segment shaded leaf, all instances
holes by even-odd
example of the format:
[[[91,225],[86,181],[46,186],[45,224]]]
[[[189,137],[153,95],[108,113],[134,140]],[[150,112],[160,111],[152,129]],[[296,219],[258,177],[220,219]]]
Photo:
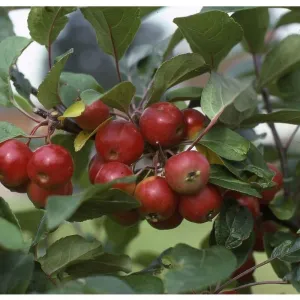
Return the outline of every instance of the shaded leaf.
[[[110,189],[116,183],[131,183],[136,181],[136,176],[129,176],[131,177],[126,177],[112,181],[106,184],[98,184],[90,187],[80,194],[74,194],[71,196],[52,196],[48,198],[46,210],[48,229],[54,229],[64,221],[70,219],[76,221],[82,221],[101,217],[106,214],[110,214],[116,212],[130,210],[138,207],[141,205],[134,198],[125,192],[117,189]]]
[[[207,6],[205,6],[201,9],[201,13],[207,12],[209,11],[213,11],[217,10],[225,12],[233,12],[243,10],[252,9],[253,7],[254,6],[246,7],[240,6],[236,7],[224,6],[226,7],[216,6],[211,7]]]
[[[300,293],[300,264],[296,264],[292,266],[292,271],[284,276],[284,280],[286,280],[290,282],[297,291],[298,292]]]
[[[285,14],[283,14],[277,22],[275,26],[275,28],[277,28],[286,25],[296,23],[300,23],[300,11],[296,10],[291,10],[293,11],[290,11]]]
[[[15,215],[10,208],[10,207],[6,201],[1,197],[0,198],[0,218],[2,218],[6,220],[12,224],[14,224],[20,231],[20,225]]]
[[[170,39],[167,47],[165,51],[163,56],[163,60],[166,60],[172,51],[184,38],[182,33],[178,27],[173,34]]]
[[[238,179],[223,167],[214,165],[211,165],[210,175],[209,182],[215,185],[222,187],[226,189],[237,191],[242,193],[256,197],[261,198],[261,196],[257,190],[251,187],[251,185]]]
[[[269,24],[269,14],[268,7],[258,7],[253,9],[241,10],[236,12],[231,16],[235,21],[239,23],[243,30],[244,34],[244,40],[250,53],[259,53],[263,52],[265,45],[264,46],[265,35],[267,31]]]
[[[290,220],[294,215],[297,209],[298,205],[294,199],[292,198],[284,199],[283,194],[284,193],[278,193],[269,205],[269,207],[277,218],[281,220]]]
[[[76,8],[64,7],[32,7],[28,16],[28,26],[32,39],[33,39],[40,44],[49,47],[57,38],[59,34],[63,29],[67,23],[69,19],[65,16],[76,10]]]
[[[133,40],[141,22],[140,17],[140,11],[138,7],[91,7],[89,8],[80,8],[83,15],[91,24],[95,31],[99,47],[106,53],[115,57],[116,60],[120,60]]]
[[[28,39],[23,37],[11,36],[13,37],[8,37],[0,42],[0,106],[4,106],[8,107],[12,105],[9,100],[11,98],[10,77],[10,69],[13,64],[15,64],[18,58],[22,53],[29,45],[32,41]]]
[[[294,68],[296,64],[300,63],[300,55],[297,50],[300,46],[300,35],[292,34],[287,37],[281,41],[270,50],[267,54],[264,60],[262,65],[261,72],[258,84],[260,88],[277,81],[281,77],[286,74]]]
[[[0,10],[0,42],[6,38],[10,36],[14,36],[15,34],[13,28],[13,24],[9,17],[7,8],[3,7],[1,7]]]
[[[293,241],[289,240],[284,241],[281,245],[277,246],[273,251],[271,255],[271,257],[277,257],[282,260],[284,261],[293,263],[300,262],[300,238],[298,238]]]
[[[197,292],[203,291],[207,288],[217,283],[230,277],[236,266],[236,259],[230,251],[220,246],[216,246],[206,249],[199,250],[184,244],[177,244],[163,259],[164,264],[168,266],[161,276],[165,286],[166,292],[171,294],[178,293],[187,293],[192,291]]]
[[[161,279],[150,275],[131,275],[127,276],[120,277],[121,281],[122,280],[126,283],[138,294],[163,294],[164,292],[164,288],[163,283]]]
[[[25,103],[27,103],[22,106],[21,104],[21,107],[23,107],[27,104],[30,108],[29,112],[33,111],[32,110],[31,106],[28,101],[27,99],[29,99],[30,95],[32,92],[32,87],[29,81],[25,76],[23,73],[22,73],[15,67],[16,68],[11,68],[10,73],[11,80],[12,80],[15,87],[18,93],[26,99],[24,99],[22,98]],[[15,100],[17,100],[17,95],[15,95]]]
[[[216,69],[219,64],[227,55],[232,48],[239,42],[240,42],[243,36],[243,31],[240,25],[233,20],[227,13],[219,11],[209,11],[211,12],[199,13],[187,17],[175,18],[174,22],[179,28],[189,44],[193,52],[201,54],[207,64]]]
[[[21,129],[10,123],[6,122],[0,122],[0,142],[1,142],[17,137],[22,136],[26,136],[26,133]]]
[[[222,165],[224,164],[220,156],[214,152],[210,149],[202,145],[198,144],[196,146],[197,151],[204,155],[212,166],[212,164]]]
[[[51,69],[39,87],[37,97],[40,102],[46,109],[50,109],[57,105],[61,103],[58,90],[59,86],[59,82],[61,73],[69,57],[73,52],[73,49],[71,49],[68,51],[62,56],[60,58],[56,63]]]
[[[246,159],[248,152],[250,148],[250,142],[235,132],[227,128],[223,127],[214,127],[198,142],[202,145],[208,148],[217,154],[221,157],[231,160],[237,161],[241,161]]]
[[[186,87],[170,90],[165,93],[165,97],[166,101],[171,102],[181,101],[192,100],[197,100],[199,101],[199,105],[200,107],[200,102],[202,91],[203,89],[199,87],[195,87],[191,86],[192,87]]]
[[[238,205],[236,202],[226,201],[223,205],[220,213],[215,222],[215,234],[217,245],[225,246],[228,249],[233,249],[238,247],[242,245],[243,241],[247,240],[253,230],[253,218],[250,211],[244,206]]]
[[[159,102],[164,92],[168,89],[179,83],[189,79],[200,75],[208,71],[208,67],[205,63],[203,59],[199,54],[193,53],[188,53],[186,54],[178,55],[166,61],[160,66],[155,74],[153,81],[153,84],[149,92],[149,100],[148,104]]]
[[[108,91],[106,93],[102,94],[96,91],[90,89],[83,91],[80,95],[80,97],[87,106],[94,102],[100,99],[104,103],[110,107],[115,108],[126,113],[128,113],[129,106],[131,101],[135,94],[135,88],[132,83],[127,81],[128,82],[123,82],[118,84]]]
[[[27,254],[19,252],[9,252],[1,251],[0,254],[0,294],[24,294],[26,291],[30,283],[33,271],[34,265],[34,258],[32,254]]]
[[[77,281],[72,281],[68,282],[62,286],[53,290],[48,293],[53,294],[134,294],[133,289],[127,284],[119,278],[111,276],[95,276],[93,277],[88,277],[83,280]]]
[[[31,246],[32,247],[38,244],[45,235],[47,232],[48,234],[46,219],[46,215],[44,214],[39,224],[37,231],[33,240]]]

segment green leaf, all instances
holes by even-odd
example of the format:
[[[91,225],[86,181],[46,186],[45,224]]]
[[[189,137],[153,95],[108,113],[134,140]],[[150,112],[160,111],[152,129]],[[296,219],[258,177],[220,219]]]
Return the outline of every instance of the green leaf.
[[[163,57],[163,61],[167,59],[171,52],[184,38],[182,34],[182,33],[179,28],[177,28],[169,41],[168,45],[164,53]]]
[[[121,281],[122,280],[126,283],[134,290],[136,294],[164,294],[164,288],[163,283],[161,279],[150,275],[131,275],[127,276],[120,277]]]
[[[300,70],[296,70],[289,73],[282,77],[277,81],[277,86],[279,93],[280,98],[281,98],[285,99],[290,101],[289,102],[293,101],[295,98],[297,102],[298,100],[300,90],[299,85],[300,74]]]
[[[292,271],[284,276],[284,280],[289,281],[291,283],[298,293],[300,293],[300,265],[298,264],[296,264],[292,266]]]
[[[300,238],[298,238],[293,241],[291,240],[287,240],[285,241],[274,249],[271,255],[271,257],[277,257],[282,260],[288,262],[295,263],[300,262]]]
[[[250,211],[245,207],[237,204],[236,202],[226,201],[223,205],[220,213],[215,222],[215,234],[217,245],[225,246],[228,249],[233,249],[238,247],[242,245],[243,241],[247,240],[253,230],[253,218]]]
[[[120,60],[133,40],[141,22],[140,17],[140,11],[138,7],[92,7],[88,8],[79,8],[84,16],[91,24],[95,31],[99,47],[106,53],[115,57],[116,60]]]
[[[6,122],[0,122],[0,143],[7,140],[17,137],[22,136],[26,136],[26,133],[21,129],[10,123]]]
[[[232,17],[242,28],[244,33],[244,40],[250,53],[260,53],[264,51],[265,44],[264,46],[265,35],[268,29],[269,23],[269,11],[267,7],[260,7],[256,8],[244,10],[241,10],[233,14]]]
[[[110,276],[95,276],[93,277],[88,277],[83,280],[79,281],[71,281],[49,292],[51,294],[134,294],[134,290],[130,286],[120,279],[116,277]]]
[[[203,59],[199,54],[193,53],[188,53],[186,54],[178,55],[163,63],[156,72],[153,80],[153,84],[149,92],[149,105],[159,101],[165,91],[170,88],[179,83],[189,79],[200,75],[208,71],[208,67],[205,63]]]
[[[126,113],[128,113],[129,106],[131,101],[135,94],[136,90],[132,83],[127,81],[128,82],[123,82],[118,84],[108,91],[106,93],[102,94],[96,91],[89,89],[84,91],[80,94],[80,98],[83,100],[86,105],[88,105],[100,99],[104,103],[110,107],[115,108]]]
[[[277,28],[286,25],[296,23],[300,23],[300,11],[294,10],[292,10],[281,16],[279,20],[277,22],[275,26],[275,28]]]
[[[17,94],[16,94],[13,96],[15,101],[19,107],[20,107],[25,111],[30,114],[32,113],[32,108],[33,108],[29,102],[28,100]]]
[[[100,93],[104,93],[104,90],[95,79],[95,78],[88,74],[76,73],[66,72],[62,72],[60,77],[60,81],[61,85],[60,86],[59,93],[63,103],[68,107],[80,98],[80,93],[88,89],[92,89]]]
[[[171,294],[180,293],[187,293],[192,291],[197,292],[203,291],[213,285],[230,277],[236,266],[236,259],[232,253],[224,247],[216,246],[206,249],[199,250],[184,244],[178,244],[167,254],[163,258],[164,264],[169,266],[163,273],[161,277],[164,283],[166,292]]]
[[[279,278],[283,278],[290,270],[290,269],[287,263],[278,259],[275,259],[270,262],[273,269],[276,274]],[[274,249],[275,248],[271,245],[274,241],[274,233],[265,233],[264,236],[264,245],[265,251],[268,257],[269,259]]]
[[[5,39],[0,42],[0,106],[4,106],[8,107],[11,106],[10,100],[11,96],[10,79],[10,69],[13,64],[15,64],[18,58],[22,53],[29,45],[32,41],[28,39],[23,37],[12,36]]]
[[[248,152],[250,148],[250,142],[235,132],[227,128],[223,127],[215,127],[210,130],[198,143],[208,148],[217,154],[221,157],[228,159],[228,160],[241,161],[245,160]]]
[[[243,111],[243,107],[245,104],[248,108],[249,96],[244,97],[246,92],[250,86],[249,81],[242,81],[212,72],[209,80],[207,84],[203,90],[201,100],[201,106],[203,111],[211,120],[215,120],[219,118],[225,110],[228,107],[233,104],[237,101],[236,107],[240,108],[241,111]]]
[[[36,233],[33,241],[32,242],[31,247],[32,247],[38,244],[48,232],[47,227],[46,219],[46,215],[44,214],[40,222]]]
[[[240,25],[234,21],[235,20],[227,15],[229,14],[219,11],[212,11],[204,13],[198,13],[190,16],[174,19],[174,23],[177,25],[188,42],[193,52],[201,54],[207,64],[216,69],[220,62],[227,56],[229,52],[236,44],[240,42],[243,36],[243,31]]]
[[[131,268],[131,263],[129,257],[125,255],[120,255],[120,256],[104,253],[101,243],[95,240],[91,242],[78,235],[71,235],[56,241],[48,248],[45,256],[40,259],[42,268],[46,274],[55,275],[58,273],[65,272],[69,274],[74,278],[84,277],[91,275],[104,273],[106,274],[120,271],[129,272]]]
[[[212,11],[219,10],[217,11],[230,12],[234,12],[242,10],[252,9],[253,7],[254,6],[246,7],[239,6],[237,7],[230,7],[228,6],[224,7],[212,6],[214,7],[205,6],[201,9],[201,13]]]
[[[4,219],[13,224],[20,230],[21,230],[20,225],[15,215],[10,208],[7,202],[1,197],[0,198],[0,218]]]
[[[107,252],[112,253],[126,253],[126,250],[131,241],[135,239],[138,235],[140,232],[140,228],[139,223],[136,224],[132,226],[124,226],[119,224],[108,217],[108,218],[105,219],[104,223],[104,227],[107,237],[104,247]]]
[[[222,187],[226,189],[237,191],[242,193],[256,197],[261,198],[261,196],[257,190],[251,187],[251,185],[238,179],[229,172],[228,170],[224,169],[224,167],[216,165],[211,165],[209,182],[215,185]]]
[[[65,16],[72,12],[76,11],[76,8],[64,7],[32,7],[28,16],[28,26],[32,39],[33,39],[40,44],[49,47],[57,38],[59,34],[63,29],[67,23],[69,19]]]
[[[258,84],[259,88],[265,87],[266,86],[277,81],[279,78],[288,73],[300,62],[300,54],[297,50],[300,46],[300,36],[297,34],[292,34],[287,37],[281,41],[270,50],[267,54],[264,60],[262,65],[261,72]]]
[[[89,160],[90,155],[92,150],[93,143],[92,141],[88,141],[86,145],[80,152],[76,152],[74,148],[74,141],[75,139],[74,135],[66,134],[58,134],[54,136],[51,138],[52,143],[60,145],[69,151],[73,159],[75,168],[72,180],[73,179],[75,183],[79,183],[80,180],[84,174],[88,172],[87,171]]]
[[[75,221],[82,221],[97,218],[107,214],[111,214],[115,212],[130,210],[140,206],[139,202],[134,198],[125,192],[117,189],[110,189],[116,183],[131,183],[136,181],[136,176],[129,176],[131,177],[126,177],[112,181],[106,184],[98,184],[90,187],[80,194],[74,194],[71,196],[52,196],[48,198],[46,210],[48,229],[54,229],[64,221],[71,218]]]
[[[3,7],[1,7],[0,10],[0,42],[6,38],[10,36],[14,36],[15,35],[12,22],[9,17],[7,8]]]
[[[43,81],[40,85],[38,89],[38,93],[37,97],[40,102],[46,109],[50,109],[57,105],[61,103],[61,102],[58,89],[59,89],[59,82],[61,73],[69,57],[73,52],[73,49],[71,49],[65,53],[56,63],[51,69]]]
[[[15,214],[18,220],[23,231],[27,231],[28,232],[33,236],[35,235],[38,229],[38,226],[44,214],[45,213],[41,210],[35,209],[31,209],[27,210],[23,210],[15,212]]]
[[[83,101],[79,101],[75,102],[66,109],[62,116],[64,118],[72,118],[80,116],[84,111],[86,107]]]
[[[242,122],[243,125],[255,125],[261,123],[282,123],[298,125],[300,124],[300,110],[288,109],[283,109],[272,113],[264,114],[256,114]]]
[[[269,207],[277,218],[281,220],[289,220],[294,216],[298,206],[297,202],[293,200],[293,198],[284,199],[283,195],[282,193],[278,193],[269,205]]]
[[[165,97],[166,101],[171,102],[184,101],[188,100],[192,100],[199,101],[199,107],[200,105],[200,101],[203,88],[197,87],[189,86],[191,87],[186,87],[170,90],[165,93]]]
[[[24,294],[26,291],[30,283],[33,271],[34,265],[34,258],[32,254],[26,254],[19,252],[11,252],[1,251],[0,254],[1,269],[0,276],[0,294]]]
[[[0,249],[3,248],[9,250],[19,250],[24,248],[25,244],[20,229],[14,224],[1,217],[0,218],[0,229],[1,227],[0,236]]]
[[[32,110],[32,108],[27,99],[29,99],[32,92],[32,88],[31,84],[27,78],[26,79],[25,75],[18,70],[17,67],[13,67],[15,68],[11,68],[10,72],[10,76],[17,91],[23,98],[24,96],[23,102],[27,104],[21,105],[21,107],[24,107],[26,105],[30,107],[29,112],[33,111]],[[17,100],[16,98],[16,94],[15,96],[15,100]]]

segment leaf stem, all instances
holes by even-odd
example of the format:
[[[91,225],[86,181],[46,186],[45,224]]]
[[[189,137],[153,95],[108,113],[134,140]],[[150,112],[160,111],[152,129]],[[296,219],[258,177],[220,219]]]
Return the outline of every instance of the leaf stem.
[[[265,261],[250,268],[234,277],[230,279],[222,285],[217,289],[216,288],[215,294],[217,294],[221,292],[224,288],[233,282],[237,280],[245,275],[246,275],[256,269],[269,263],[278,257],[272,257],[274,258],[270,258]]]
[[[300,127],[300,125],[298,125],[294,130],[292,134],[290,136],[285,146],[284,147],[285,152],[287,153],[288,150],[296,134]]]
[[[288,178],[288,168],[287,161],[286,152],[283,146],[278,133],[275,127],[274,123],[270,123],[268,124],[271,130],[279,156],[281,168],[283,176],[284,179]],[[272,106],[270,102],[268,89],[264,88],[261,91],[262,96],[265,104],[265,107],[268,113],[272,113]],[[261,66],[261,62],[260,58],[261,57],[256,54],[252,54],[253,61],[256,75],[256,78],[259,79]],[[289,196],[289,192],[288,187],[286,182],[284,180],[284,199],[287,200]]]
[[[245,288],[254,286],[270,284],[289,284],[288,282],[284,281],[277,280],[279,281],[268,281],[254,282],[239,286],[233,289],[228,291],[229,292],[231,292]]]

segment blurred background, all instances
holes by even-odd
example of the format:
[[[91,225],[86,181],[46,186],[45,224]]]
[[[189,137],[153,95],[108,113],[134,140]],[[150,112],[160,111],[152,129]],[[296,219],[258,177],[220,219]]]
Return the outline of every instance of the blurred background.
[[[118,83],[113,60],[98,48],[94,31],[91,26],[83,17],[79,11],[69,15],[69,22],[53,45],[53,57],[60,55],[73,47],[74,53],[67,62],[65,71],[91,74],[106,90]],[[134,270],[140,269],[167,248],[181,242],[197,247],[211,229],[211,222],[201,225],[185,222],[178,228],[170,231],[158,231],[149,226],[146,222],[142,222],[139,229],[141,234],[134,238],[126,250],[129,255],[135,258]],[[174,18],[195,14],[201,10],[201,6],[193,7],[181,7],[145,8],[148,13],[144,18],[140,29],[133,43],[128,50],[128,54],[137,47],[156,44],[171,35],[178,28],[173,22]],[[37,88],[48,71],[47,52],[45,47],[33,42],[22,55],[18,62],[18,68],[30,81],[33,86]],[[7,200],[20,219],[22,227],[26,229],[29,238],[36,229],[41,213],[33,207],[27,196],[13,193],[0,185],[0,195]],[[85,222],[80,226],[67,224],[62,226],[51,238],[50,243],[58,238],[73,232],[88,235],[94,235],[102,241],[106,239],[104,227],[112,225],[103,218],[92,222]],[[220,72],[227,73],[233,75],[239,72],[241,68],[252,69],[252,60],[249,54],[245,53],[238,44],[231,52],[229,56],[220,66]],[[14,24],[14,34],[30,38],[27,21],[30,8],[10,10],[9,16]],[[0,120],[11,122],[22,128],[25,132],[29,132],[34,125],[16,110],[11,108],[7,109],[0,107]],[[256,293],[276,294],[281,293],[295,293],[294,289],[288,286],[269,286],[265,285],[256,287],[252,290]],[[292,33],[299,33],[300,25],[292,24],[278,29],[274,35],[269,32],[273,40],[279,40]],[[106,244],[109,249],[119,249],[123,238],[131,234],[139,228],[129,230],[121,228],[115,228],[115,244]],[[276,275],[268,264],[254,273],[257,280],[276,280]],[[266,133],[265,144],[273,144],[273,138],[267,125],[263,124],[255,128],[256,133]],[[270,9],[270,29],[282,15],[289,10],[279,9]],[[283,141],[287,140],[294,126],[281,124],[277,128]],[[181,85],[204,86],[208,76],[201,76],[188,81]],[[173,54],[177,55],[182,53],[191,52],[187,43],[183,41],[175,49]],[[300,136],[295,137],[290,151],[298,151],[299,140]],[[266,254],[255,253],[256,262],[266,260]],[[36,101],[33,96],[32,101]]]

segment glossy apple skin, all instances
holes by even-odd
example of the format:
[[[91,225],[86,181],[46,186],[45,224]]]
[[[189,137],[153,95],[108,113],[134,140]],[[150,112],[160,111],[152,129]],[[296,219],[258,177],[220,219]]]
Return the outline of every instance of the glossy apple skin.
[[[46,206],[48,197],[50,196],[57,195],[72,195],[73,191],[73,186],[71,181],[70,181],[66,184],[56,189],[51,190],[47,190],[42,188],[34,182],[30,182],[27,188],[27,194],[29,198],[33,203],[34,205],[38,207],[43,208]]]
[[[114,180],[133,175],[132,169],[128,166],[122,163],[118,162],[108,162],[110,163],[105,163],[103,164],[101,169],[100,170],[96,175],[94,183],[97,184],[101,184],[113,181]],[[134,192],[136,185],[135,183],[125,184],[127,183],[119,183],[113,185],[113,188],[116,188],[125,191],[130,194],[132,195]]]
[[[95,154],[91,160],[89,164],[88,169],[89,178],[91,183],[94,184],[95,178],[97,174],[98,173],[105,162],[103,158],[98,154]]]
[[[86,107],[83,113],[79,116],[75,118],[75,120],[79,126],[83,129],[92,131],[95,129],[109,117],[109,107],[100,100],[98,100],[87,106]]]
[[[197,110],[190,108],[186,109],[181,112],[183,113],[186,125],[186,132],[188,139],[194,139],[200,131],[201,130],[205,127],[205,116]]]
[[[142,204],[138,209],[141,216],[145,216],[147,220],[154,222],[162,221],[171,217],[175,211],[178,203],[178,196],[171,189],[164,178],[157,176],[152,176],[147,178],[142,181],[136,186],[135,193],[135,198]]]
[[[73,160],[70,154],[66,149],[59,145],[49,144],[50,145],[45,145],[39,148],[34,152],[32,157],[29,162],[27,168],[28,175],[31,181],[35,182],[36,184],[45,189],[55,189],[60,187],[68,183],[71,179],[74,172],[74,167]]]
[[[11,139],[0,143],[0,182],[4,185],[9,188],[18,187],[24,184],[29,180],[27,172],[27,165],[33,154],[29,147],[25,144],[15,139]]]
[[[170,218],[157,222],[151,222],[151,220],[147,220],[150,225],[155,228],[161,230],[168,230],[176,228],[182,223],[183,219],[183,218],[179,213],[177,209]]]
[[[165,176],[168,183],[171,188],[176,192],[182,195],[189,195],[194,194],[200,191],[207,183],[209,178],[210,170],[210,165],[208,161],[205,156],[200,153],[196,151],[185,151],[173,156],[167,160],[165,167]]]
[[[187,220],[191,222],[198,223],[204,223],[211,220],[218,214],[221,208],[222,202],[222,197],[219,192],[215,187],[211,185],[206,185],[201,191],[194,195],[184,195],[180,196],[179,207],[179,213]]]
[[[109,122],[99,129],[96,135],[95,144],[97,152],[102,156],[105,161],[109,162],[116,161],[129,165],[133,163],[143,154],[144,148],[144,141],[142,135],[134,124],[128,121],[122,120],[114,120]]]
[[[263,204],[267,205],[268,204],[272,201],[278,191],[282,188],[283,184],[283,177],[281,172],[272,164],[268,163],[267,166],[268,164],[269,169],[275,172],[275,174],[272,180],[276,185],[270,189],[265,190],[261,192],[262,196],[261,200],[260,198],[260,203]]]
[[[259,224],[254,227],[254,231],[256,235],[256,238],[253,250],[259,252],[263,252],[265,251],[264,242],[264,237],[265,233],[274,233],[278,231],[278,226],[274,221],[268,220],[269,221],[264,221],[263,223],[259,225]]]
[[[248,209],[251,213],[252,214],[254,219],[256,219],[261,216],[259,199],[255,197],[239,193],[240,192],[233,191],[229,191],[225,193],[224,198],[226,199],[231,198],[236,199],[239,204],[248,208]]]
[[[254,253],[251,253],[245,263],[241,266],[232,274],[231,278],[235,277],[240,274],[249,269],[255,266],[256,264],[253,254]],[[245,275],[238,280],[241,282],[247,282],[252,281],[252,277],[253,277],[254,270],[249,273]]]
[[[150,144],[155,146],[158,142],[162,147],[170,147],[178,144],[185,137],[186,131],[186,126],[183,114],[176,106],[170,103],[166,102],[160,102],[152,105],[147,108],[142,114],[139,121],[140,129],[143,136]]]
[[[115,222],[121,225],[126,226],[130,226],[134,225],[140,220],[140,216],[137,210],[130,210],[132,211],[127,211],[115,213],[109,216],[115,221]]]

